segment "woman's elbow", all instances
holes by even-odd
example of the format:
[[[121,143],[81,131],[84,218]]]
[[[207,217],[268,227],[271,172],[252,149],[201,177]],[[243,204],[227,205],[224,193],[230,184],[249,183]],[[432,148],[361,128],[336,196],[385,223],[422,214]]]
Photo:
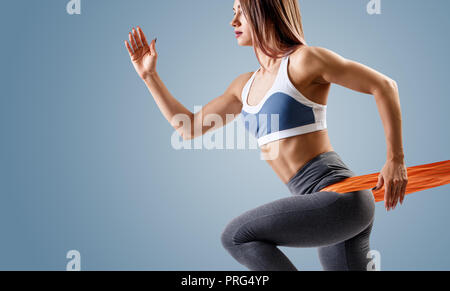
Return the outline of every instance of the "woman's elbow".
[[[391,89],[392,88],[397,88],[397,82],[394,80],[388,77],[384,78],[383,77],[380,87],[385,88]]]
[[[185,141],[189,141],[193,139],[194,139],[194,135],[192,134],[190,134],[186,132],[185,132],[181,134],[181,136],[184,142]]]
[[[195,138],[193,130],[182,128],[177,129],[177,130],[183,141],[187,141],[191,140]]]
[[[396,81],[392,79],[390,79],[390,81],[392,88],[394,88],[397,92],[398,88],[398,85]]]
[[[194,125],[195,115],[193,114],[188,115],[186,114],[177,114],[170,119],[170,124],[184,141],[190,140],[194,138]]]
[[[374,94],[378,92],[399,91],[398,90],[398,86],[396,81],[390,78],[384,78],[378,85],[374,90]]]

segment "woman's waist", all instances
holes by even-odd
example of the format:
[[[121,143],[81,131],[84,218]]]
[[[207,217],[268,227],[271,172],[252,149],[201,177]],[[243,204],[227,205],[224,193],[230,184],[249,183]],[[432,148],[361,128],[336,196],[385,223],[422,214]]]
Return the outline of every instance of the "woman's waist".
[[[327,186],[340,181],[349,177],[355,176],[355,173],[344,163],[339,155],[333,150],[329,151],[323,152],[315,156],[299,168],[297,172],[285,183],[293,195],[294,194],[306,194],[316,192]]]
[[[326,152],[334,150],[333,149],[327,138],[322,132],[322,137],[314,137],[310,136],[314,141],[309,141],[303,137],[300,136],[296,137],[285,138],[261,148],[261,158],[267,161],[268,163],[285,185],[303,166],[304,167],[308,162],[321,153]]]

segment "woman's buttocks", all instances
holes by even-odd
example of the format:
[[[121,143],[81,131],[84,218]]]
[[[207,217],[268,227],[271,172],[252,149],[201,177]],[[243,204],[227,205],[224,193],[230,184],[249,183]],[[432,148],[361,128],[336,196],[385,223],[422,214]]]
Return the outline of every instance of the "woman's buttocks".
[[[359,221],[362,226],[366,226],[374,219],[375,211],[375,202],[374,197],[371,190],[361,190],[345,193],[337,193],[339,196],[334,203],[336,208],[339,209],[339,212],[348,219],[354,221]]]
[[[330,151],[319,154],[308,162],[290,179],[286,185],[293,195],[314,195],[326,200],[327,207],[330,212],[338,213],[341,219],[346,219],[350,221],[355,220],[365,226],[373,220],[375,208],[375,201],[371,190],[363,190],[345,193],[339,193],[327,191],[319,192],[322,188],[347,178],[355,176],[355,173],[346,165],[335,151]]]

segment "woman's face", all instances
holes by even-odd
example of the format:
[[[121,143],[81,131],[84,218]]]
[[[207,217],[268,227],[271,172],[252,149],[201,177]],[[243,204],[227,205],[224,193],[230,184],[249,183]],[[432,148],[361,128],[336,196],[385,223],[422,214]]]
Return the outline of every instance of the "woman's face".
[[[235,34],[236,38],[237,36],[238,45],[243,46],[252,46],[251,31],[246,19],[241,9],[240,2],[239,0],[235,0],[234,4],[233,9],[234,16],[230,24],[234,27],[234,33],[237,32],[241,32],[241,33],[237,35]]]

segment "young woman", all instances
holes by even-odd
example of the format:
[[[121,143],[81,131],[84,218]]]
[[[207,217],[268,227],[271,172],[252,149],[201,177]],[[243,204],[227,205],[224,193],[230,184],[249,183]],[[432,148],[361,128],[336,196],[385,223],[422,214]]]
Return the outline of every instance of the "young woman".
[[[227,114],[256,117],[260,114],[278,114],[279,121],[277,126],[272,126],[271,119],[248,118],[247,127],[257,139],[262,154],[277,157],[266,160],[293,195],[254,208],[233,219],[224,229],[221,238],[224,247],[237,261],[251,270],[298,270],[277,246],[304,247],[317,247],[323,270],[367,270],[370,232],[373,224],[375,208],[374,198],[371,190],[363,190],[341,194],[329,191],[318,192],[326,186],[355,175],[344,163],[331,145],[326,127],[326,104],[330,85],[334,83],[375,97],[385,131],[387,143],[387,160],[379,176],[376,188],[385,187],[385,206],[388,210],[403,202],[407,178],[402,142],[400,101],[396,82],[382,74],[361,64],[344,58],[325,48],[308,46],[304,39],[298,0],[234,0],[234,16],[231,23],[240,46],[253,46],[257,58],[261,66],[256,72],[245,73],[239,76],[230,84],[225,93],[207,104],[200,112],[192,113],[171,95],[156,72],[157,53],[155,47],[156,38],[149,45],[141,28],[133,29],[125,43],[136,71],[146,84],[162,113],[185,140],[192,139],[217,127],[203,125],[203,118],[209,114],[219,114],[225,122]],[[181,127],[172,120],[178,113],[190,116],[191,130]]]

